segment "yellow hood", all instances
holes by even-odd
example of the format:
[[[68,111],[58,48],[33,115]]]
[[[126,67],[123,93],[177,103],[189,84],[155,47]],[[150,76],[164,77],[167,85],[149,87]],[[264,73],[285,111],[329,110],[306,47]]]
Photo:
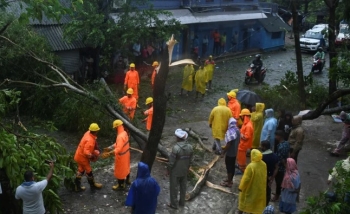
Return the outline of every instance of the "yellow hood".
[[[220,98],[218,101],[218,106],[226,106],[226,102],[224,98]]]
[[[264,103],[256,103],[256,112],[262,113],[264,111],[265,105]]]
[[[257,149],[253,149],[251,152],[251,161],[254,162],[258,162],[262,160],[262,153],[258,150]]]

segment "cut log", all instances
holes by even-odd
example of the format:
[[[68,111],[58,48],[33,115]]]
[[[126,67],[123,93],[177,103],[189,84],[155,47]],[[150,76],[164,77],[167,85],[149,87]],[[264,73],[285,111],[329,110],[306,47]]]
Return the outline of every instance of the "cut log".
[[[187,201],[191,200],[196,197],[199,193],[201,188],[205,183],[209,174],[210,169],[205,169],[201,175],[193,189],[193,190],[186,194],[185,200]]]
[[[190,128],[184,128],[186,129],[182,129],[185,130],[192,138],[196,139],[203,149],[209,152],[213,152],[211,150],[206,147],[202,141],[202,137],[200,136],[196,133]]]

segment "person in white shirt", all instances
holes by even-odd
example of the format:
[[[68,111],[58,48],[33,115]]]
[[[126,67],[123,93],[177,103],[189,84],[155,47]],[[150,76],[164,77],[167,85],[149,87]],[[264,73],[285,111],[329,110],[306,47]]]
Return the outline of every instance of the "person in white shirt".
[[[18,199],[22,199],[23,203],[23,214],[44,214],[45,212],[42,193],[45,188],[52,177],[53,173],[54,165],[51,161],[51,163],[49,163],[50,167],[50,171],[45,179],[39,182],[35,182],[34,179],[34,175],[32,171],[26,171],[24,175],[25,182],[24,182],[19,186],[17,188],[15,194],[15,198]]]

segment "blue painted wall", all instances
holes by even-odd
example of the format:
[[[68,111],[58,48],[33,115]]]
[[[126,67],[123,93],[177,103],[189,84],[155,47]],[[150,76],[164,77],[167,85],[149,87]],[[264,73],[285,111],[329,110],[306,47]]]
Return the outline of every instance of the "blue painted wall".
[[[261,32],[262,32],[261,36],[262,40],[261,47],[264,51],[274,50],[283,47],[285,44],[285,33],[284,31],[278,32],[279,36],[278,38],[274,37],[273,36],[274,33],[276,37],[276,33],[267,32],[263,27]]]

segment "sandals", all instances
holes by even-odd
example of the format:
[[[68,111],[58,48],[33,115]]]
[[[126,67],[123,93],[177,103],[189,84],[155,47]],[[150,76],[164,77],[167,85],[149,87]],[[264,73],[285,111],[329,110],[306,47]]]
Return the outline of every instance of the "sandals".
[[[231,188],[233,184],[234,183],[225,182],[225,181],[219,184],[224,187],[228,187]]]

